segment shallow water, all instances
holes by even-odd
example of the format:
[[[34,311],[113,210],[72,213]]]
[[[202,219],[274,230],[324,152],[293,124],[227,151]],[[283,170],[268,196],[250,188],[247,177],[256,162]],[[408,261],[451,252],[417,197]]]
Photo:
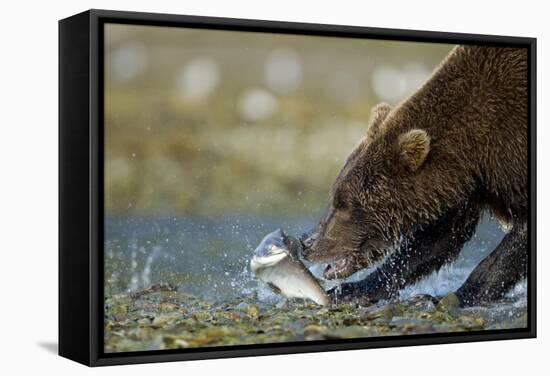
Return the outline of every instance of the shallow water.
[[[105,220],[105,349],[109,352],[280,342],[448,332],[525,327],[527,307],[526,282],[521,282],[499,302],[465,309],[458,308],[451,292],[460,286],[471,271],[502,239],[503,233],[491,218],[483,217],[474,236],[466,245],[456,261],[415,284],[402,290],[399,301],[383,302],[367,307],[347,304],[325,307],[320,307],[308,302],[284,301],[253,276],[249,269],[249,261],[253,250],[265,234],[281,226],[289,234],[298,235],[312,226],[318,215],[302,218],[288,218],[241,216],[211,218],[171,217],[109,217]],[[160,282],[171,291],[151,291],[150,287]],[[351,276],[351,280],[362,278],[372,270],[366,270]],[[312,267],[313,273],[321,277],[323,266]],[[327,289],[339,282],[322,282]],[[441,301],[427,296],[444,297]]]
[[[178,285],[182,291],[206,298],[224,298],[258,291],[260,299],[271,301],[279,299],[253,277],[249,269],[249,261],[253,250],[266,233],[280,227],[290,234],[299,235],[314,225],[318,215],[312,215],[301,218],[287,218],[250,216],[200,217],[107,217],[105,231],[105,259],[106,295],[142,289],[158,282],[165,282]],[[467,243],[456,261],[415,284],[404,289],[401,293],[402,299],[418,294],[443,295],[458,288],[477,264],[499,243],[503,236],[502,230],[486,215],[479,225],[473,238]],[[311,269],[316,276],[321,277],[323,266],[315,266]],[[373,270],[366,270],[353,276],[351,280],[360,279]],[[330,288],[338,282],[324,282],[325,287]]]
[[[157,282],[165,282],[177,285],[185,292],[206,298],[224,298],[230,296],[238,296],[255,290],[258,283],[249,270],[249,260],[254,249],[266,233],[280,227],[289,233],[298,234],[313,225],[315,216],[300,218],[284,218],[246,216],[202,217],[133,217],[107,217],[105,223],[105,279],[106,295],[131,291],[145,288]]]

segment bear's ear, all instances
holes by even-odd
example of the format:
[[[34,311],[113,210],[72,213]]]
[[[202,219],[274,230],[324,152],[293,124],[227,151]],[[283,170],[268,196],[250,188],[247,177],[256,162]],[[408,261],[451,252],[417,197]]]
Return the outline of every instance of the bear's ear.
[[[378,135],[381,129],[381,125],[391,110],[391,107],[386,103],[380,103],[372,108],[370,115],[367,131],[366,138],[368,142],[374,140]]]
[[[419,129],[413,129],[399,136],[397,146],[399,159],[409,170],[414,172],[420,168],[424,162],[430,150],[430,138],[426,131]]]

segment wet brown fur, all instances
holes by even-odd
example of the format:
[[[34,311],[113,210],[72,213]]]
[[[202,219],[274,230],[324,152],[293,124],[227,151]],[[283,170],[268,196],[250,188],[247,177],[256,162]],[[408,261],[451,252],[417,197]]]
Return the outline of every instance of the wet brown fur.
[[[349,157],[333,186],[330,198],[330,207],[326,217],[317,227],[313,243],[305,255],[311,261],[327,261],[339,259],[348,265],[341,273],[348,275],[371,264],[392,250],[402,236],[409,234],[441,217],[452,208],[475,198],[482,201],[482,208],[489,207],[496,216],[509,223],[515,218],[525,217],[528,203],[527,190],[528,131],[527,88],[527,51],[522,49],[469,46],[457,46],[418,91],[391,110],[387,104],[378,105],[373,109],[365,137]]]

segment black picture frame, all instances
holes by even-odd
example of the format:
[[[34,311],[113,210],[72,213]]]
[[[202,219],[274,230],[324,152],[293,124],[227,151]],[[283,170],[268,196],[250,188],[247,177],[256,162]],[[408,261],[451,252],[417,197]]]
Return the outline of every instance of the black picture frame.
[[[390,29],[283,22],[98,10],[90,10],[59,21],[59,300],[59,355],[90,366],[265,355],[452,343],[527,338],[536,338],[536,84],[536,39],[532,38]],[[528,49],[529,67],[529,216],[528,325],[526,329],[495,330],[463,333],[434,334],[342,340],[328,340],[297,343],[280,343],[189,349],[107,354],[103,352],[103,144],[103,29],[104,23],[116,23],[262,32],[423,42],[523,47]]]

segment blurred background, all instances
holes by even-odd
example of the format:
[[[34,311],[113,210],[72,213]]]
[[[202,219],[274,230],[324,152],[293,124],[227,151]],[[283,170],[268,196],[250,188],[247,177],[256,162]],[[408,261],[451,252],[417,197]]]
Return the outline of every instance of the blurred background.
[[[348,155],[364,134],[371,107],[381,101],[396,103],[418,88],[451,49],[451,45],[407,43],[350,39],[125,25],[106,25],[105,132],[105,195],[107,212],[114,215],[171,213],[214,215],[236,210],[263,214],[298,214],[317,209],[325,204],[330,184]]]
[[[105,227],[106,293],[142,288],[159,281],[176,283],[189,292],[206,295],[237,293],[252,287],[247,265],[251,252],[265,234],[279,227],[296,236],[314,225],[325,209],[331,184],[349,154],[365,132],[371,107],[382,100],[394,105],[418,88],[454,46],[450,45],[307,36],[110,24],[105,27]]]

